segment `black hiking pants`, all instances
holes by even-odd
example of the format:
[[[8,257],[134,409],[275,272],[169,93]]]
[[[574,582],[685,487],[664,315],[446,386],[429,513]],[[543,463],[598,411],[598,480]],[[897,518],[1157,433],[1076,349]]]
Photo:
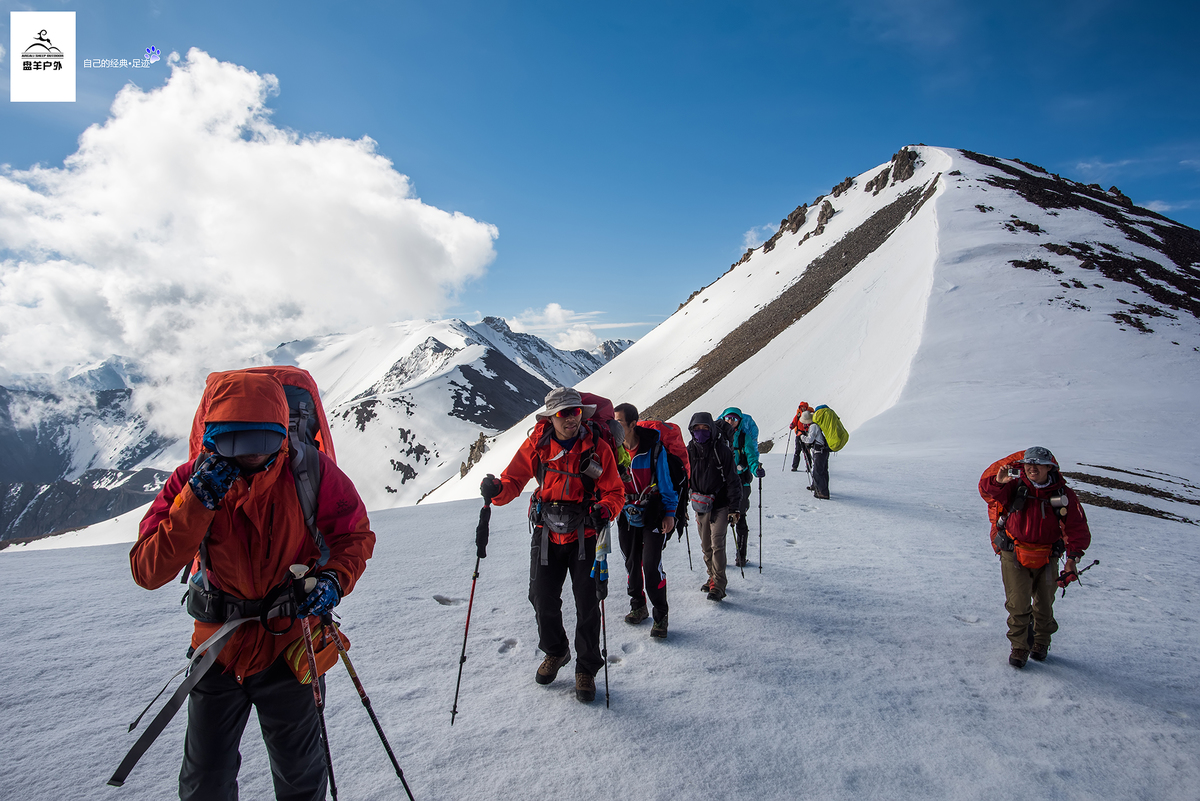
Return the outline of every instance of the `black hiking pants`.
[[[539,648],[548,655],[559,656],[571,652],[562,619],[562,591],[568,572],[571,576],[576,612],[575,647],[577,659],[577,672],[585,672],[594,677],[603,666],[600,645],[601,618],[596,580],[590,575],[595,557],[596,536],[585,538],[584,558],[580,558],[578,541],[562,545],[548,542],[547,565],[540,564],[540,543],[539,530],[535,529],[531,558],[529,599],[534,608],[539,636]]]
[[[736,559],[738,563],[745,563],[747,556],[747,551],[749,535],[749,527],[747,519],[747,514],[750,508],[750,497],[752,485],[752,480],[748,472],[740,476],[742,483],[742,501],[738,510],[739,518],[735,528]]]
[[[814,496],[820,498],[829,496],[829,449],[820,447],[813,447],[813,478]]]
[[[179,778],[179,797],[185,801],[235,801],[238,797],[237,777],[241,761],[239,746],[252,705],[256,710],[270,761],[276,799],[283,801],[321,801],[326,798],[327,771],[320,739],[320,730],[311,687],[300,683],[281,655],[268,670],[246,677],[241,685],[217,664],[202,678],[188,696],[188,721],[183,762]],[[324,677],[319,680],[324,691]]]
[[[623,515],[618,520],[619,541],[628,577],[627,586],[631,609],[646,607],[648,594],[653,613],[655,623],[667,616],[668,609],[665,570],[662,563],[662,554],[666,540],[671,535],[664,535],[660,528],[630,526]]]
[[[792,471],[797,471],[802,457],[808,471],[812,471],[812,459],[810,450],[810,446],[802,441],[802,435],[797,433],[795,438],[796,442],[795,453],[791,467]]]

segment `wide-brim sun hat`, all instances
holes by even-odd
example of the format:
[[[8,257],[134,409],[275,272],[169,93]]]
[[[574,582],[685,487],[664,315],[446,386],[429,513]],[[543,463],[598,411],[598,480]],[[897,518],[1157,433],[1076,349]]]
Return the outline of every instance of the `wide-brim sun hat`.
[[[1035,446],[1026,450],[1022,459],[1022,464],[1043,465],[1057,467],[1058,465],[1052,453],[1047,448],[1039,446]]]
[[[580,394],[577,390],[567,387],[558,387],[546,395],[543,408],[536,413],[536,418],[540,420],[552,417],[559,411],[577,407],[582,409],[582,419],[586,420],[593,416],[597,407],[593,404],[584,404]]]
[[[803,424],[813,424],[813,415],[811,410],[806,410],[801,414],[800,421]]]

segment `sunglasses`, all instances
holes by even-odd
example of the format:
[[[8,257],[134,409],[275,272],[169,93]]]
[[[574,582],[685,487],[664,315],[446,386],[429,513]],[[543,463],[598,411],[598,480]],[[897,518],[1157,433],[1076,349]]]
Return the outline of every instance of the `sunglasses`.
[[[582,407],[570,407],[572,408],[563,409],[556,412],[554,416],[560,418],[572,418],[578,416],[582,413]]]
[[[731,424],[737,424],[741,419],[735,415],[728,415],[724,417],[725,421]]]

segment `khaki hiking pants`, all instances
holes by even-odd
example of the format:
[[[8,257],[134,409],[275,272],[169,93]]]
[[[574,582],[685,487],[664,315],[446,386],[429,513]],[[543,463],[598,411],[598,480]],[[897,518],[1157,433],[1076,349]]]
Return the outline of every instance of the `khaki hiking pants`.
[[[727,563],[726,542],[729,508],[722,508],[702,514],[696,513],[696,523],[708,576],[715,587],[725,591],[727,585],[726,568]]]
[[[1005,607],[1008,612],[1008,638],[1015,648],[1029,649],[1028,628],[1032,619],[1034,630],[1034,642],[1048,646],[1052,636],[1058,629],[1052,610],[1057,584],[1057,560],[1052,559],[1040,569],[1026,568],[1018,562],[1013,552],[1002,551],[1000,555],[1001,571],[1006,597]]]

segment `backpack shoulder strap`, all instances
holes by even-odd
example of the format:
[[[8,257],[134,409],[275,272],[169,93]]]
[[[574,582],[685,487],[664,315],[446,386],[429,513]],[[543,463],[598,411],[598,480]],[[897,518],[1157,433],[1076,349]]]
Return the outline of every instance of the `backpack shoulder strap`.
[[[323,567],[330,559],[330,550],[316,523],[318,507],[318,495],[321,484],[321,468],[318,448],[302,439],[296,424],[289,425],[289,445],[292,451],[291,466],[305,524],[320,552],[317,567]],[[309,414],[308,404],[301,402],[300,407],[299,421],[307,421]]]

